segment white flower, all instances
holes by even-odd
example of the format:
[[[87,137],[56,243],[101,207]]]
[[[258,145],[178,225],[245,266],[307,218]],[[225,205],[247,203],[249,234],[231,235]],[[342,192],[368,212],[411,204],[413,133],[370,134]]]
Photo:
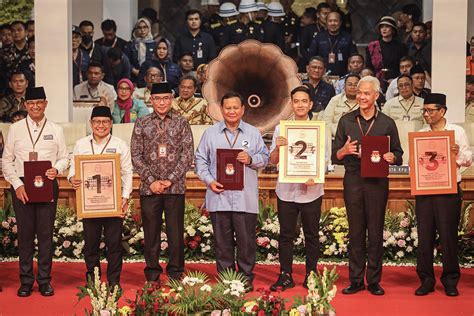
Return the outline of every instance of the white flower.
[[[327,241],[327,237],[323,235],[324,236],[320,236],[319,239],[320,243],[325,243]]]
[[[167,240],[167,236],[165,232],[161,232],[161,236],[160,234],[161,240]]]
[[[404,252],[402,251],[398,251],[396,254],[397,257],[400,258],[404,257]]]
[[[60,249],[58,248],[57,247],[54,253],[54,254],[56,257],[60,257],[62,253]]]
[[[388,240],[391,235],[391,232],[389,231],[384,231],[383,234],[383,238],[384,240]]]
[[[278,241],[274,239],[273,238],[270,242],[270,245],[275,248],[278,248]]]
[[[196,230],[191,226],[187,226],[186,231],[189,236],[192,237],[196,234]]]
[[[205,284],[199,289],[202,291],[204,291],[211,292],[212,290],[211,286],[207,284]]]
[[[394,236],[390,236],[387,241],[388,244],[391,245],[395,245],[396,243],[396,238]]]
[[[412,246],[408,246],[406,249],[406,252],[412,252],[413,250]]]
[[[77,248],[75,249],[74,249],[73,253],[75,256],[75,257],[79,258],[81,254],[82,250],[82,247],[81,249]]]

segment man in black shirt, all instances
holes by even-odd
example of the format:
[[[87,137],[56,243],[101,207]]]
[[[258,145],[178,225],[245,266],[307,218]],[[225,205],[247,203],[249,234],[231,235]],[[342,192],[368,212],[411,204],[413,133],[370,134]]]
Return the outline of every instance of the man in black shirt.
[[[365,289],[364,275],[366,275],[369,291],[375,295],[383,295],[384,291],[380,284],[382,268],[383,244],[383,230],[385,213],[388,196],[388,178],[375,178],[361,177],[360,142],[363,136],[390,136],[390,152],[384,154],[383,159],[391,164],[401,165],[403,152],[401,147],[396,124],[391,118],[377,110],[375,105],[380,89],[380,82],[374,77],[368,76],[361,79],[358,84],[356,99],[360,108],[341,117],[336,133],[332,155],[332,163],[345,165],[344,185],[344,197],[349,225],[349,275],[350,285],[341,292],[345,294],[353,294]]]
[[[313,107],[311,111],[313,115],[323,111],[326,107],[330,100],[335,94],[334,87],[323,80],[323,77],[325,73],[325,66],[324,59],[319,56],[315,56],[310,59],[306,69],[308,76],[308,80],[303,83],[310,88],[313,101]]]
[[[412,41],[408,43],[408,55],[412,57],[415,61],[420,66],[431,74],[431,68],[432,60],[431,52],[432,48],[431,41],[427,39],[427,29],[425,24],[420,22],[414,24],[410,35]]]
[[[262,26],[264,30],[264,43],[272,43],[280,47],[283,52],[285,49],[285,40],[284,31],[281,23],[283,18],[285,14],[283,7],[280,3],[276,2],[271,2],[268,6],[268,16],[266,20],[262,22]]]
[[[95,41],[95,44],[99,45],[103,47],[107,50],[114,47],[119,48],[122,52],[127,53],[127,41],[121,38],[116,35],[117,30],[117,26],[115,21],[110,19],[106,19],[101,24],[101,28],[103,36]]]
[[[176,39],[173,56],[173,60],[176,64],[185,51],[193,53],[193,63],[195,68],[202,64],[206,64],[216,57],[217,53],[213,37],[206,32],[201,31],[201,13],[197,10],[190,10],[186,12],[186,18],[188,30]]]
[[[256,22],[258,10],[257,3],[256,5],[255,0],[242,0],[239,5],[239,9],[238,10],[240,14],[238,22],[230,25],[228,25],[229,34],[228,37],[228,42],[226,42],[224,46],[228,44],[238,44],[243,41],[247,39],[253,39],[262,42],[264,41],[264,31],[261,25]]]

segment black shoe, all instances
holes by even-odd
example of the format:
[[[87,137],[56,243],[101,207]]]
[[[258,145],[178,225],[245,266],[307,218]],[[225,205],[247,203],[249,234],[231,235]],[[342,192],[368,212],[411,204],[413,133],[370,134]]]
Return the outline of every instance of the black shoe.
[[[54,290],[51,285],[52,284],[49,283],[45,284],[40,284],[39,287],[40,294],[43,296],[53,296],[54,294]]]
[[[385,293],[384,289],[378,284],[380,283],[376,283],[374,284],[368,285],[368,289],[371,294],[376,295],[384,295]]]
[[[342,290],[343,295],[344,294],[354,294],[360,291],[365,290],[365,286],[362,282],[361,284],[352,283],[347,287]]]
[[[22,284],[18,290],[17,292],[17,296],[22,297],[27,297],[31,295],[33,288],[33,286],[31,285],[26,284]]]
[[[434,286],[435,282],[431,280],[424,280],[421,285],[416,289],[415,294],[417,296],[424,296],[432,292],[434,292]]]
[[[295,287],[295,284],[292,278],[291,274],[285,272],[281,272],[278,279],[270,288],[271,291],[284,291],[287,289]]]
[[[459,294],[458,290],[457,290],[456,286],[445,286],[445,292],[447,296],[452,296],[450,297],[458,296]]]

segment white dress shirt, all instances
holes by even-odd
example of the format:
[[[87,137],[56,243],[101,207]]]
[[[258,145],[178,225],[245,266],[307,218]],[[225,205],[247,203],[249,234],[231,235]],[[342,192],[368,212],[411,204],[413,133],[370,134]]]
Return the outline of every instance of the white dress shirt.
[[[276,194],[280,200],[288,202],[303,203],[308,203],[313,201],[324,195],[324,184],[320,183],[310,186],[303,183],[282,183],[278,180],[275,190]],[[331,135],[328,129],[326,129],[325,157],[326,165],[327,166],[330,159],[330,149]],[[274,131],[273,136],[272,144],[270,148],[270,154],[276,147],[276,139],[280,134],[280,125],[277,125]]]
[[[104,149],[103,154],[120,154],[121,164],[120,163],[121,171],[122,197],[128,199],[133,189],[132,183],[133,177],[133,168],[132,166],[130,150],[127,144],[119,138],[111,135],[106,138],[100,143],[96,142],[92,135],[90,135],[76,141],[72,156],[79,155],[92,155],[93,153],[91,145],[91,140],[95,155],[96,154],[100,154]],[[71,164],[68,176],[69,181],[75,174],[75,163],[74,156],[71,160]],[[107,143],[109,137],[111,137],[109,142]],[[107,147],[103,148],[107,144]]]
[[[469,143],[467,135],[463,128],[459,125],[451,124],[446,121],[445,130],[453,130],[455,133],[455,143],[459,145],[459,152],[456,157],[457,171],[457,182],[461,182],[461,176],[460,167],[469,167],[472,163],[472,152],[469,148]],[[419,131],[423,132],[432,131],[431,126],[426,126]]]
[[[84,81],[74,87],[73,92],[73,101],[95,101],[100,102],[100,98],[105,98],[106,104],[102,104],[109,107],[113,110],[115,105],[114,102],[117,98],[116,92],[113,86],[104,82],[105,81],[100,81],[98,85],[94,88],[89,86],[88,81]]]
[[[51,161],[53,167],[57,169],[59,175],[68,168],[69,160],[62,127],[44,118],[38,124],[32,120],[28,115],[27,118],[21,120],[11,125],[9,131],[3,154],[2,161],[3,171],[5,180],[9,182],[15,190],[24,184],[20,177],[24,177],[24,161],[29,161],[29,153],[34,151],[38,153],[37,158],[38,161]],[[26,124],[29,125],[33,142],[39,137],[33,151],[33,144],[31,141]],[[46,124],[41,134],[40,133],[44,124]]]

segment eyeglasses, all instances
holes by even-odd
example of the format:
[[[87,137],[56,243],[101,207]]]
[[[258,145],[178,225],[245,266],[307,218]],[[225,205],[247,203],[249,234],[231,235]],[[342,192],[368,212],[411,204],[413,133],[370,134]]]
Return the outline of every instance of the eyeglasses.
[[[422,114],[429,113],[427,114],[432,115],[435,111],[439,111],[441,109],[435,108],[437,109],[421,109]]]
[[[101,126],[99,125],[107,126],[111,124],[111,120],[110,119],[108,120],[93,120],[91,121],[93,126]]]
[[[411,84],[410,83],[406,83],[404,84],[400,84],[399,83],[398,88],[407,88],[411,87]]]
[[[161,75],[159,74],[148,74],[148,77],[153,79],[154,78],[161,77]]]
[[[346,83],[345,85],[348,87],[357,87],[358,84]]]
[[[132,89],[129,87],[118,87],[118,90],[125,91],[129,91]]]
[[[149,98],[153,101],[160,102],[162,101],[166,102],[171,100],[173,98],[170,96],[159,97],[157,96],[152,96]]]

